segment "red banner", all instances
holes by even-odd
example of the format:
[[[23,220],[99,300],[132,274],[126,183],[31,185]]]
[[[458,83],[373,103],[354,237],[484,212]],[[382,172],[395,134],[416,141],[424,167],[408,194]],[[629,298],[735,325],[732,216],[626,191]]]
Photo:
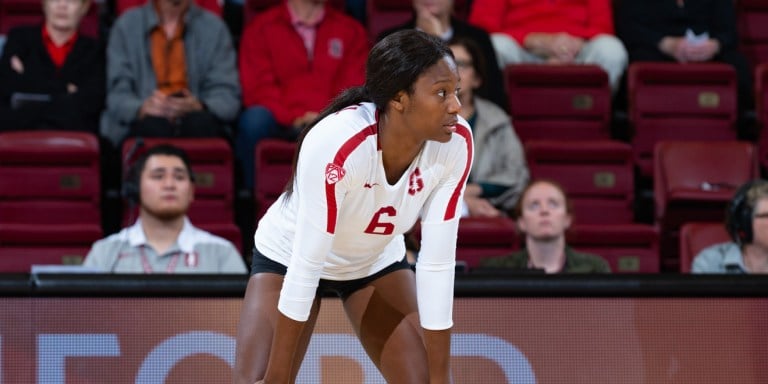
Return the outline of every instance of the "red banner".
[[[461,383],[768,383],[768,299],[714,299],[574,298],[549,299],[457,298],[454,311],[455,324],[452,347],[454,381]],[[0,304],[0,383],[132,383],[147,384],[230,383],[241,298],[2,298]],[[314,336],[297,381],[305,383],[385,383],[355,338],[338,300],[325,298]]]

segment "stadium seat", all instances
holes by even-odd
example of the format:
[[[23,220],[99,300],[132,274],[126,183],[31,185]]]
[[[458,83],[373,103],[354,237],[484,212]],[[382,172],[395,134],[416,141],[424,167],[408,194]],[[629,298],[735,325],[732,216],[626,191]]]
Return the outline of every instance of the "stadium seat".
[[[40,0],[2,0],[0,3],[0,35],[7,35],[8,31],[14,27],[25,25],[37,25],[42,23],[44,17],[42,9],[42,4]],[[99,31],[99,6],[100,2],[92,1],[88,12],[81,22],[81,32],[85,35],[92,37],[98,37]]]
[[[637,62],[631,64],[628,70],[628,99],[629,121],[633,131],[632,143],[635,153],[635,162],[643,178],[653,177],[653,150],[656,143],[663,140],[737,140],[736,122],[737,118],[737,94],[735,70],[730,65],[719,63],[708,63],[686,64],[659,62]]]
[[[681,225],[690,221],[717,221],[722,220],[727,203],[741,184],[759,176],[756,148],[752,143],[735,141],[661,141],[656,146],[654,157],[654,177],[655,217],[662,234],[661,247],[664,266],[674,271],[679,271],[679,230]]]
[[[634,219],[634,172],[631,146],[625,143],[607,140],[582,141],[575,145],[570,141],[538,140],[529,140],[524,145],[528,165],[532,179],[549,179],[557,182],[562,186],[572,202],[574,216],[579,223],[590,224],[609,224],[632,223]]]
[[[507,254],[519,248],[518,234],[516,232],[516,224],[512,219],[504,217],[498,218],[464,218],[460,220],[457,238],[456,258],[458,262],[465,263],[470,270],[477,267],[481,259]]]
[[[255,152],[254,197],[255,195],[255,220],[258,221],[263,215],[269,207],[279,196],[283,191],[290,177],[294,155],[297,143],[293,142],[284,141],[273,139],[268,139],[258,142]]]
[[[687,222],[681,226],[680,233],[680,273],[690,273],[692,261],[701,250],[709,246],[719,243],[727,242],[732,240],[726,230],[724,226],[723,222]]]
[[[367,17],[367,28],[370,41],[376,41],[379,35],[384,31],[397,25],[404,23],[410,19],[413,12],[412,0],[368,0],[366,13]]]
[[[755,108],[757,123],[759,128],[758,149],[760,165],[764,174],[768,175],[768,63],[759,64],[755,70],[755,96],[756,104]]]
[[[233,223],[221,222],[222,223],[211,222],[200,222],[200,223],[193,221],[193,225],[201,229],[228,240],[240,251],[241,255],[245,255],[245,251],[243,248],[243,241],[241,229]]]
[[[93,243],[102,237],[101,227],[87,224],[75,224],[51,226],[45,226],[30,224],[8,224],[0,223],[0,273],[28,273],[33,265],[59,264],[66,265],[80,265],[83,261]]]
[[[474,218],[469,217],[460,219],[457,236],[456,257],[457,267],[466,271],[471,271],[479,266],[480,261],[487,258],[505,255],[519,249],[519,237],[514,220],[508,217],[488,218]],[[420,223],[417,222],[411,231],[414,241],[421,242],[421,236]]]
[[[509,109],[516,133],[523,142],[533,139],[583,140],[610,139],[611,103],[611,92],[607,74],[600,67],[592,65],[559,65],[555,66],[532,64],[512,64],[503,69],[509,102]]]
[[[223,0],[194,0],[195,3],[201,7],[210,11],[218,16],[222,16],[223,12]],[[147,0],[116,0],[116,15],[120,15],[129,9],[138,6],[144,5]]]
[[[739,48],[749,61],[754,69],[760,63],[768,62],[768,3],[764,0],[735,0],[737,23],[739,42]]]
[[[92,243],[102,236],[100,205],[101,200],[99,146],[96,135],[83,132],[49,131],[20,131],[0,133],[0,270],[29,271],[29,265],[36,263],[61,263],[63,255],[80,255],[82,249],[88,250]]]
[[[133,164],[137,157],[149,148],[162,143],[168,143],[186,150],[196,176],[195,191],[195,199],[190,207],[189,216],[194,225],[201,226],[206,223],[234,223],[234,174],[233,153],[229,144],[226,140],[219,138],[145,138],[136,144],[137,139],[129,138],[124,142],[122,152],[124,161],[122,174],[126,174],[126,167]],[[131,225],[135,218],[135,212],[126,212],[123,225]]]
[[[413,12],[413,4],[412,0],[367,0],[367,9],[366,13],[367,19],[367,28],[370,41],[376,41],[378,37],[383,31],[404,23],[411,19]],[[470,0],[454,0],[454,16],[462,20],[466,20],[469,14],[470,6]]]
[[[98,139],[92,133],[56,131],[18,131],[0,133],[0,222],[9,223],[58,225],[76,223],[94,223],[100,226],[100,167]]]
[[[566,233],[567,242],[574,250],[595,254],[604,258],[609,264],[613,273],[657,273],[660,269],[659,244],[659,237],[657,229],[649,224],[610,224],[606,225],[574,224]]]

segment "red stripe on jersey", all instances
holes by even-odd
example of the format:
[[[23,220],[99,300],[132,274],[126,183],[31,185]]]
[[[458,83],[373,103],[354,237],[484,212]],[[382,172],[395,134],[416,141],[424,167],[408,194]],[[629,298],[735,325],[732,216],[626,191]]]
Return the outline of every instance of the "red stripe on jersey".
[[[473,146],[471,138],[471,134],[469,128],[459,124],[457,124],[455,134],[462,136],[465,140],[467,150],[467,154],[464,172],[459,183],[457,185],[450,199],[444,216],[444,220],[450,220],[454,218],[456,214],[460,196],[461,190],[467,180],[471,165],[471,160],[473,156]]]
[[[348,156],[359,146],[365,141],[368,136],[377,134],[377,122],[364,128],[348,140],[340,147],[335,156],[333,162],[336,165],[343,168],[345,162]],[[335,189],[336,183],[331,184],[326,181],[325,186],[327,210],[327,226],[326,231],[330,234],[334,234],[335,230],[338,211],[338,207],[336,206]]]

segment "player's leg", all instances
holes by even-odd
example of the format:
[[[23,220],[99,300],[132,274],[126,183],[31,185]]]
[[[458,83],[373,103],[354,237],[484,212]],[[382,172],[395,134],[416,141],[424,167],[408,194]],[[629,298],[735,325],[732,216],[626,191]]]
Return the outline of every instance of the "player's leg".
[[[243,302],[237,329],[236,344],[236,358],[232,381],[236,384],[252,384],[257,380],[262,379],[266,371],[275,327],[277,322],[278,311],[277,306],[279,295],[283,280],[283,275],[271,273],[259,273],[250,277]]]
[[[278,318],[278,311],[277,306],[284,276],[274,273],[258,273],[250,277],[248,284],[237,330],[236,357],[233,382],[237,384],[251,384],[263,378],[267,370],[273,338]],[[291,373],[294,380],[298,373],[300,366],[309,344],[320,306],[319,296],[314,302],[307,322],[303,330],[294,359],[290,366],[293,368]]]
[[[422,339],[422,330],[419,323],[417,308],[415,278],[411,269],[400,269],[377,278],[344,299],[344,308],[366,352],[389,383],[428,383],[428,368],[426,352]]]
[[[318,316],[321,302],[321,297],[318,295],[314,300],[309,317],[301,335],[292,366],[292,371],[291,375],[292,379],[291,382],[295,382],[303,360],[308,348]]]

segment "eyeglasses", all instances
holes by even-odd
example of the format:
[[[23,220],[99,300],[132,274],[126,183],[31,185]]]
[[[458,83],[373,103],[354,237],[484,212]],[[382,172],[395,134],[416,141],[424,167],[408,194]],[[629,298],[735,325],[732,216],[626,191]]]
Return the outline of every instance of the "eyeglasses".
[[[472,68],[472,61],[470,60],[455,60],[457,67],[461,68],[466,69]]]
[[[66,4],[79,4],[84,2],[84,0],[45,0],[49,3],[55,3],[62,2]]]

